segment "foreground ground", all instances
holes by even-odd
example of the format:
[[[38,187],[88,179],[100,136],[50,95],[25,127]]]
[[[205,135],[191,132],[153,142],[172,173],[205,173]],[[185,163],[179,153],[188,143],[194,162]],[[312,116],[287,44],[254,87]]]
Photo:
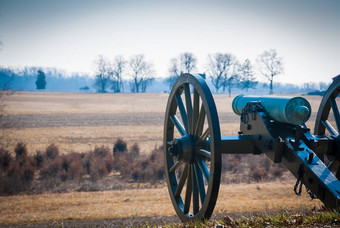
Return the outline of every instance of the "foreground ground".
[[[129,219],[115,220],[118,221],[125,221],[127,225],[138,217],[137,221],[141,224],[145,223],[149,217],[156,216],[171,216],[175,214],[165,187],[150,189],[136,189],[93,192],[78,192],[58,194],[24,195],[4,197],[0,197],[0,224],[41,223],[48,223],[59,222],[67,220],[91,220],[121,218],[135,218],[131,220]],[[316,200],[312,201],[306,193],[299,197],[293,193],[293,189],[294,181],[288,182],[276,182],[252,184],[243,184],[221,185],[218,200],[214,213],[226,215],[233,213],[254,212],[280,210],[303,210],[307,211],[321,207],[320,201]],[[171,218],[171,222],[179,222],[176,216]]]

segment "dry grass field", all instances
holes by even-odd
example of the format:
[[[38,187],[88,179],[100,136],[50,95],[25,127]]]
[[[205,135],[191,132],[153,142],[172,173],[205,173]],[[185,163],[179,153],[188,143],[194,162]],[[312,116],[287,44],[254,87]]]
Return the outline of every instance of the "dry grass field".
[[[67,220],[84,220],[132,217],[157,216],[163,216],[176,215],[170,201],[166,187],[151,189],[137,189],[95,192],[78,192],[58,194],[24,195],[18,196],[0,197],[0,224],[29,223],[49,222]],[[321,203],[317,200],[311,201],[309,197],[305,192],[299,197],[294,194],[292,190],[293,182],[278,182],[251,184],[243,184],[221,185],[218,200],[214,213],[228,213],[255,212],[277,210],[310,210],[315,207],[320,209]]]
[[[47,93],[19,92],[8,97],[4,120],[5,124],[0,122],[1,129],[0,136],[6,139],[1,141],[8,149],[13,149],[18,141],[22,141],[27,144],[29,150],[32,154],[37,150],[42,150],[51,143],[55,143],[59,146],[61,153],[68,153],[72,151],[86,152],[92,149],[97,145],[105,145],[111,147],[118,138],[122,138],[131,144],[138,142],[142,153],[148,153],[155,147],[162,145],[163,123],[168,94],[83,94],[61,93]],[[220,120],[222,135],[237,134],[239,127],[239,117],[232,112],[231,104],[234,96],[222,95],[214,95],[215,100]],[[313,114],[307,126],[313,130],[315,117],[321,98],[318,96],[310,96],[306,99],[311,103]]]
[[[59,147],[61,153],[68,153],[72,151],[85,152],[92,150],[96,146],[106,145],[112,148],[114,142],[119,138],[126,140],[130,146],[137,141],[142,154],[148,154],[156,147],[162,145],[163,121],[168,94],[82,94],[60,93],[39,93],[19,92],[8,97],[5,115],[2,120],[1,127],[1,144],[12,151],[18,141],[26,142],[29,153],[45,149],[49,144],[54,143]],[[173,215],[174,213],[166,188],[162,187],[151,189],[136,189],[95,192],[80,192],[57,194],[23,195],[4,197],[0,197],[0,224],[42,222],[70,219],[97,219],[139,216],[152,216]],[[302,197],[297,197],[293,192],[294,181],[278,182],[252,184],[242,184],[222,185],[220,191],[215,213],[232,212],[304,209],[310,210],[315,207],[319,207],[321,203],[317,200],[311,201],[305,192]],[[232,112],[231,104],[234,96],[222,95],[214,95],[220,119],[222,135],[237,134],[239,126],[239,117]],[[321,98],[317,96],[310,96],[306,99],[311,103],[313,113],[311,119],[306,125],[313,130],[315,117]]]

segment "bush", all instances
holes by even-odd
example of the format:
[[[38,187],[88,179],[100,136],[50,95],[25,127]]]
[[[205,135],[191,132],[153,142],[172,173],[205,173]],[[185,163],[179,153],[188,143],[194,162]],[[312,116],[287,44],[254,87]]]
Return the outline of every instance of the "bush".
[[[271,172],[273,177],[276,178],[281,178],[283,174],[286,170],[285,166],[284,168],[280,163],[279,165],[275,166],[272,167]]]
[[[59,148],[54,144],[49,145],[46,149],[46,152],[45,153],[47,158],[51,160],[55,159],[59,154]]]
[[[125,177],[130,179],[136,182],[146,182],[155,183],[163,179],[165,175],[164,171],[163,152],[162,147],[154,149],[149,156],[133,160],[131,163],[126,163],[126,159],[120,173]]]
[[[4,149],[5,148],[0,148],[0,169],[7,170],[11,163],[12,159],[12,157],[9,151]]]
[[[132,158],[138,158],[140,154],[140,149],[137,143],[134,143],[130,150],[130,155],[131,153]]]
[[[1,181],[0,193],[3,195],[7,195],[16,194],[25,190],[29,189],[34,178],[35,168],[28,163],[28,162],[21,163],[17,161],[13,161],[9,167],[6,173],[6,175],[1,175],[0,179]]]
[[[63,160],[62,167],[63,167],[62,176],[62,180],[73,179],[80,178],[87,173],[85,168],[83,167],[81,159],[83,159],[82,158],[81,154],[73,152],[64,156],[62,156]]]
[[[62,167],[63,163],[63,159],[60,157],[56,157],[55,159],[45,163],[44,164],[43,168],[40,171],[40,175],[43,179],[54,178],[58,178],[63,168]]]
[[[113,152],[113,156],[114,156],[119,153],[123,153],[127,151],[127,143],[121,139],[118,139],[114,145]]]
[[[253,163],[250,165],[251,175],[254,181],[260,181],[264,180],[268,178],[268,173],[261,167],[259,167],[258,163]]]
[[[106,157],[110,152],[110,149],[107,147],[103,147],[105,146],[98,147],[96,146],[94,150],[95,157],[96,156],[98,156],[102,158]]]
[[[37,151],[35,155],[34,156],[35,164],[37,168],[41,168],[42,166],[44,161],[44,157],[41,151]]]
[[[104,161],[101,157],[98,157],[91,153],[91,154],[89,157],[89,162],[88,160],[89,168],[88,173],[91,177],[91,178],[95,180],[108,174],[109,172]]]
[[[20,163],[22,164],[27,158],[28,153],[27,151],[26,144],[25,144],[22,142],[18,142],[15,148],[16,161],[22,162]]]

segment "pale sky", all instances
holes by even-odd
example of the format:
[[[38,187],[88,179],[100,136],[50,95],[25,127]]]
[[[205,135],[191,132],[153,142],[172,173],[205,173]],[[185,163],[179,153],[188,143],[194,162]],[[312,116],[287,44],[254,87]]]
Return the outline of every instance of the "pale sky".
[[[273,81],[300,84],[307,82],[331,82],[331,78],[340,73],[340,0],[239,0],[235,1],[205,0],[174,0],[170,1],[152,0],[114,0],[110,1],[100,0],[57,0],[0,0],[0,39],[3,44],[0,51],[0,67],[17,67],[30,66],[53,67],[72,72],[88,72],[93,74],[96,68],[95,61],[99,54],[112,59],[117,55],[123,55],[126,59],[136,54],[144,54],[147,60],[153,64],[156,78],[167,76],[170,59],[184,52],[193,52],[198,59],[197,73],[206,71],[208,54],[219,52],[233,53],[241,62],[248,58],[256,65],[255,58],[265,50],[276,49],[284,61],[285,74],[276,77]],[[259,81],[264,79],[258,74]]]

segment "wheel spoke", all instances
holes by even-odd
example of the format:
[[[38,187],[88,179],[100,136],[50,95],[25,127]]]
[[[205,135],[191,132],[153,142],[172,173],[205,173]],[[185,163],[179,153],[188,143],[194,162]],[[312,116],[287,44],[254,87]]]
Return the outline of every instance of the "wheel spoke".
[[[171,120],[181,135],[182,136],[186,135],[185,134],[185,131],[183,126],[178,119],[176,115],[171,115],[169,116]]]
[[[176,161],[176,163],[169,169],[169,173],[172,174],[174,173],[176,169],[180,167],[183,163],[183,161]]]
[[[204,125],[205,117],[205,110],[203,105],[202,103],[198,119],[198,123],[197,123],[195,131],[195,135],[200,136],[202,133]]]
[[[185,214],[187,214],[189,212],[190,208],[191,197],[192,187],[192,180],[191,169],[191,165],[189,165],[189,171],[187,183],[185,198],[184,213]]]
[[[196,179],[198,184],[198,188],[200,196],[201,202],[201,206],[202,208],[205,198],[206,194],[205,193],[205,189],[203,179],[202,173],[199,168],[198,164],[195,162],[194,166],[196,177]]]
[[[188,134],[192,134],[193,132],[192,128],[193,118],[192,114],[193,112],[191,97],[190,89],[189,84],[184,84],[185,97],[186,105],[187,114],[188,126]]]
[[[327,120],[321,120],[322,123],[330,133],[332,136],[338,136],[338,133]]]
[[[199,209],[199,202],[198,187],[196,174],[194,169],[194,165],[191,165],[192,186],[193,192],[192,190],[193,194],[193,213],[194,215],[198,213]]]
[[[187,114],[185,110],[183,102],[181,97],[180,94],[176,94],[175,96],[176,100],[180,113],[182,120],[183,121],[186,132],[188,132],[188,127]]]
[[[193,131],[195,131],[195,129],[194,129],[197,124],[199,112],[199,95],[195,88],[194,90],[194,94],[193,107],[193,124],[192,122]]]
[[[207,167],[203,159],[197,158],[196,157],[196,161],[207,182],[209,182],[209,172]]]
[[[330,100],[331,108],[332,106],[333,113],[335,120],[338,132],[340,129],[340,118],[339,111],[336,101],[334,97],[333,96]]]
[[[209,159],[211,158],[211,153],[208,151],[203,149],[199,149],[201,150],[197,151],[198,154]]]
[[[184,170],[180,179],[175,193],[175,197],[178,202],[178,200],[180,195],[183,189],[185,182],[186,181],[188,176],[189,166],[190,165],[186,164]]]
[[[210,134],[210,128],[208,127],[205,131],[200,137],[197,144],[200,146],[201,146],[203,145]]]

